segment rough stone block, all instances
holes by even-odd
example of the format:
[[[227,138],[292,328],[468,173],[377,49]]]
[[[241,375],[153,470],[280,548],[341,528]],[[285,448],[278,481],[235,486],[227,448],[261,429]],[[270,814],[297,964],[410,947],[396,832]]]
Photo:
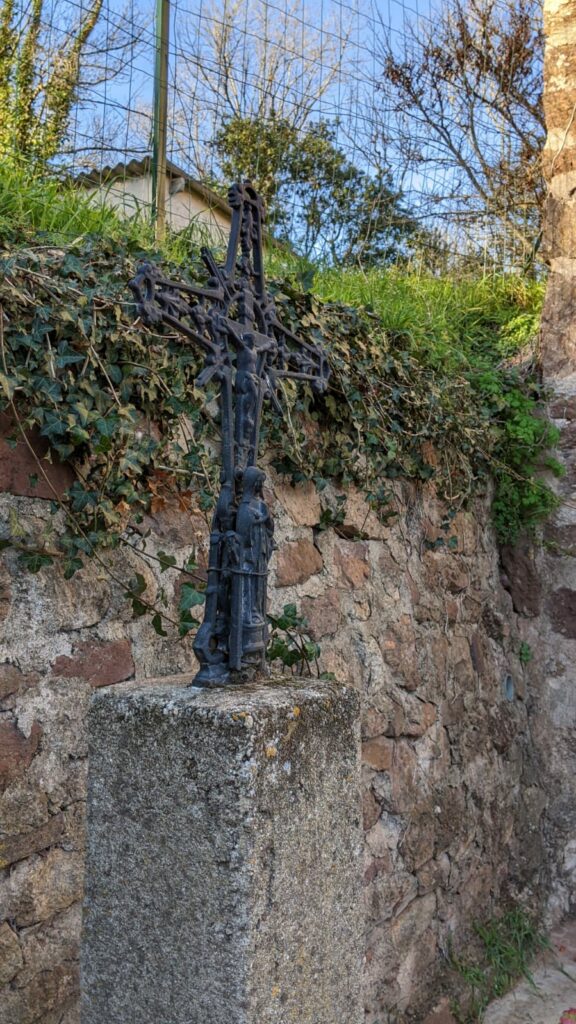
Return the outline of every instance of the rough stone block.
[[[113,641],[87,641],[79,644],[71,656],[58,656],[52,667],[53,675],[65,678],[84,678],[94,687],[111,685],[126,680],[132,676],[135,670],[130,641],[124,639]]]
[[[356,693],[324,684],[271,683],[263,687],[204,691],[178,688],[99,692],[93,699],[89,725],[91,747],[88,810],[88,849],[82,963],[82,1024],[358,1024],[362,1020],[361,979],[363,921],[361,891],[361,815],[359,788],[359,705]]]
[[[15,722],[8,720],[0,722],[0,792],[12,781],[23,773],[29,767],[38,748],[42,731],[38,723],[34,722],[29,736],[25,736],[18,728]]]
[[[304,582],[323,569],[323,561],[322,556],[311,540],[302,539],[284,544],[277,554],[276,569],[276,582],[278,587],[294,586]]]
[[[41,436],[37,428],[26,433],[28,444],[23,441],[11,416],[6,413],[0,413],[0,490],[15,495],[42,498],[51,500],[56,496],[61,496],[75,480],[75,474],[68,464],[60,462],[53,451],[49,462],[45,457],[49,448],[48,439]],[[40,459],[45,476],[39,474],[37,459]],[[8,443],[7,438],[16,440],[15,447]]]

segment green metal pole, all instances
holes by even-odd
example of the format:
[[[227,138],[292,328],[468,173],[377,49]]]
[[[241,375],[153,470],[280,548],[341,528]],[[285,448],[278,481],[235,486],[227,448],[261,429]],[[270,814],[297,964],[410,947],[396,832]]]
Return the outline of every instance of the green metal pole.
[[[152,180],[152,217],[155,228],[156,241],[163,241],[166,225],[166,162],[168,83],[168,66],[170,11],[170,0],[156,0],[155,42],[154,112],[153,131]]]

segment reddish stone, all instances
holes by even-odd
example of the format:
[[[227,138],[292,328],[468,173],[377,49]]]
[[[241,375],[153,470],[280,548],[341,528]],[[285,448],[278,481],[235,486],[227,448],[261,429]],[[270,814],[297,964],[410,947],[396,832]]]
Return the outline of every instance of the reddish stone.
[[[470,575],[451,551],[443,548],[437,551],[426,551],[422,560],[423,578],[428,589],[433,593],[440,590],[452,594],[459,594],[469,589],[471,581]]]
[[[393,747],[393,741],[381,736],[366,741],[362,745],[362,762],[377,771],[388,771],[392,765]]]
[[[393,813],[399,813],[412,812],[419,795],[419,788],[417,783],[418,763],[416,754],[409,741],[400,740],[396,742],[390,771],[392,786],[390,809]]]
[[[442,871],[438,861],[430,859],[417,871],[418,891],[418,895],[424,895],[434,890],[442,881]]]
[[[402,730],[403,734],[412,737],[420,737],[433,725],[436,720],[436,716],[437,710],[435,705],[430,702],[419,702],[412,706],[407,710],[405,723]]]
[[[497,709],[492,709],[488,721],[490,728],[490,735],[495,749],[501,754],[505,754],[510,748],[519,730],[520,724],[518,720],[514,705],[508,704],[503,704]]]
[[[15,666],[9,663],[0,664],[0,700],[12,694],[22,692],[38,682],[39,676],[35,673],[24,674]]]
[[[475,633],[472,637],[469,643],[471,660],[474,670],[479,675],[483,675],[485,668],[485,662],[482,644],[482,639],[480,633]]]
[[[566,426],[562,428],[557,447],[561,450],[565,452],[569,457],[574,451],[576,447],[576,422],[571,422]]]
[[[563,587],[552,592],[549,601],[549,611],[552,624],[554,630],[567,638],[572,639],[576,639],[576,591]]]
[[[42,438],[38,430],[30,430],[26,435],[32,450],[28,446],[22,439],[18,429],[9,415],[2,412],[0,416],[0,490],[14,495],[52,499],[61,496],[74,481],[75,475],[71,467],[67,464],[60,462],[55,453],[51,453],[51,461],[47,461],[45,457],[50,448],[46,438]],[[13,436],[17,439],[15,447],[11,447],[5,439]],[[38,460],[47,479],[43,475],[38,466]]]
[[[361,541],[349,541],[338,538],[334,550],[334,557],[335,565],[340,569],[340,573],[348,585],[355,589],[363,587],[370,574],[370,566],[368,560],[368,547],[366,543]]]
[[[535,547],[531,540],[524,538],[514,546],[504,545],[501,549],[501,559],[507,578],[507,588],[511,594],[514,610],[519,614],[529,617],[536,617],[540,612],[542,589],[542,579],[536,563]]]
[[[302,612],[307,621],[311,636],[316,639],[326,636],[335,635],[342,621],[342,616],[340,608],[340,595],[338,590],[331,588],[317,598],[306,597],[302,600]]]
[[[38,748],[42,730],[39,724],[34,722],[30,735],[26,737],[18,728],[15,722],[8,720],[0,723],[0,790],[4,790],[9,783],[20,775],[29,767]]]
[[[363,791],[362,801],[363,805],[363,816],[364,828],[367,832],[378,820],[381,813],[381,807],[370,788]]]
[[[304,582],[313,575],[321,571],[323,567],[323,560],[321,554],[311,541],[304,539],[284,544],[278,552],[276,567],[276,582],[279,587],[293,586]]]
[[[341,537],[353,539],[371,539],[382,540],[387,536],[390,526],[390,519],[397,511],[390,502],[386,508],[386,523],[382,522],[375,511],[370,505],[364,493],[352,484],[347,489],[344,511],[344,520],[338,527],[338,533]]]
[[[194,547],[197,561],[201,564],[206,563],[209,543],[209,525],[203,516],[193,507],[189,507],[189,501],[185,494],[180,498],[171,494],[161,501],[156,501],[153,512],[144,517],[141,530],[145,533],[151,530],[160,547],[165,544],[177,547]]]
[[[129,640],[118,640],[109,642],[89,641],[78,644],[71,656],[59,656],[52,665],[53,675],[65,678],[82,678],[95,687],[110,685],[129,679],[133,674],[135,669]]]
[[[428,465],[432,467],[436,467],[439,465],[440,459],[438,452],[434,445],[429,441],[424,441],[421,445],[421,453],[423,461]]]
[[[452,522],[449,533],[457,538],[457,551],[462,554],[471,555],[476,552],[478,544],[478,524],[471,512],[461,511],[457,513]]]
[[[286,510],[295,524],[301,526],[315,526],[320,522],[321,514],[321,507],[320,498],[315,486],[312,482],[306,482],[295,485],[279,481],[275,486],[275,495],[280,506]]]
[[[364,875],[364,884],[367,885],[384,872],[390,870],[390,857],[386,858],[374,858],[365,870]]]
[[[409,616],[403,615],[399,621],[388,628],[379,643],[382,655],[387,664],[395,670],[399,677],[397,682],[406,689],[412,691],[416,690],[420,681],[420,676],[417,663],[417,650],[413,623]]]
[[[458,693],[454,698],[448,699],[442,702],[441,707],[441,716],[443,724],[448,727],[461,724],[466,724],[464,698],[462,693]]]
[[[362,735],[363,739],[370,739],[376,736],[382,735],[388,728],[388,716],[373,707],[365,707],[362,714]]]
[[[554,398],[549,408],[549,412],[550,418],[555,419],[576,420],[576,396],[569,396],[559,395]]]
[[[431,859],[434,853],[435,835],[435,824],[433,816],[423,811],[419,811],[414,807],[414,819],[407,828],[402,841],[402,848],[408,869],[413,872],[417,871]]]
[[[41,971],[34,975],[27,991],[27,1002],[33,1014],[25,1018],[30,1021],[61,1020],[60,1013],[65,1009],[79,996],[79,964],[66,962],[56,966],[52,969]],[[48,1016],[49,1011],[58,1011],[57,1017]]]
[[[63,837],[65,830],[64,815],[60,813],[38,828],[24,834],[10,837],[0,841],[0,869],[4,868],[43,850],[59,842]]]

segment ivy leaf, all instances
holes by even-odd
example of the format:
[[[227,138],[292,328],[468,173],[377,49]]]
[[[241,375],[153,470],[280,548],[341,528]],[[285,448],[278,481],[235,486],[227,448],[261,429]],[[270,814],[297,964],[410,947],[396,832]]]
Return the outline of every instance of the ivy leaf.
[[[182,586],[179,605],[180,612],[187,612],[192,608],[204,604],[205,600],[205,594],[201,592],[191,583],[184,583]]]
[[[160,613],[156,613],[152,619],[152,625],[158,635],[162,637],[167,637],[168,633],[163,629],[162,622],[162,618]]]
[[[10,401],[13,399],[16,383],[15,379],[3,373],[0,373],[0,386],[6,398]]]
[[[64,579],[69,579],[73,577],[75,573],[84,567],[81,559],[74,557],[72,557],[65,560],[63,564],[64,574]]]
[[[177,561],[175,556],[170,555],[163,551],[158,551],[157,556],[160,563],[161,572],[164,572],[175,565]]]
[[[198,627],[198,621],[191,616],[189,612],[185,612],[180,615],[179,634],[181,638],[185,637],[191,630]]]
[[[43,568],[53,564],[53,557],[44,554],[33,552],[35,553],[22,553],[19,558],[19,564],[33,574],[37,574]]]
[[[85,361],[85,356],[79,353],[67,352],[56,357],[55,361],[57,368],[63,368],[69,365]]]
[[[12,505],[9,509],[9,525],[12,538],[22,539],[26,537],[26,531],[19,520],[17,511]]]
[[[80,419],[82,426],[86,425],[91,415],[91,411],[83,401],[79,401],[73,404],[73,408],[77,413]]]
[[[144,577],[141,573],[135,573],[134,581],[131,585],[131,591],[138,595],[142,595],[145,591],[147,586],[146,581]]]
[[[80,487],[76,487],[71,495],[72,499],[72,509],[75,511],[80,512],[91,506],[95,506],[97,503],[97,495],[87,491]]]

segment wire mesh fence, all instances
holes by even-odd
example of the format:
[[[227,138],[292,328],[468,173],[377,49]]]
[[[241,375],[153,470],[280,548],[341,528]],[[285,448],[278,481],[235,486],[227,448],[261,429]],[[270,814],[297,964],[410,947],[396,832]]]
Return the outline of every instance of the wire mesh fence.
[[[170,0],[167,45],[166,196],[168,224],[176,231],[189,226],[212,236],[225,234],[228,222],[225,186],[237,177],[250,177],[266,199],[271,234],[293,254],[330,265],[398,264],[435,273],[462,266],[477,270],[523,271],[537,262],[543,192],[539,157],[543,143],[541,9],[536,0]],[[158,87],[158,26],[169,1],[103,0],[40,0],[20,5],[3,0],[0,19],[0,149],[13,148],[63,169],[83,188],[130,215],[150,216],[154,206],[154,97]]]

